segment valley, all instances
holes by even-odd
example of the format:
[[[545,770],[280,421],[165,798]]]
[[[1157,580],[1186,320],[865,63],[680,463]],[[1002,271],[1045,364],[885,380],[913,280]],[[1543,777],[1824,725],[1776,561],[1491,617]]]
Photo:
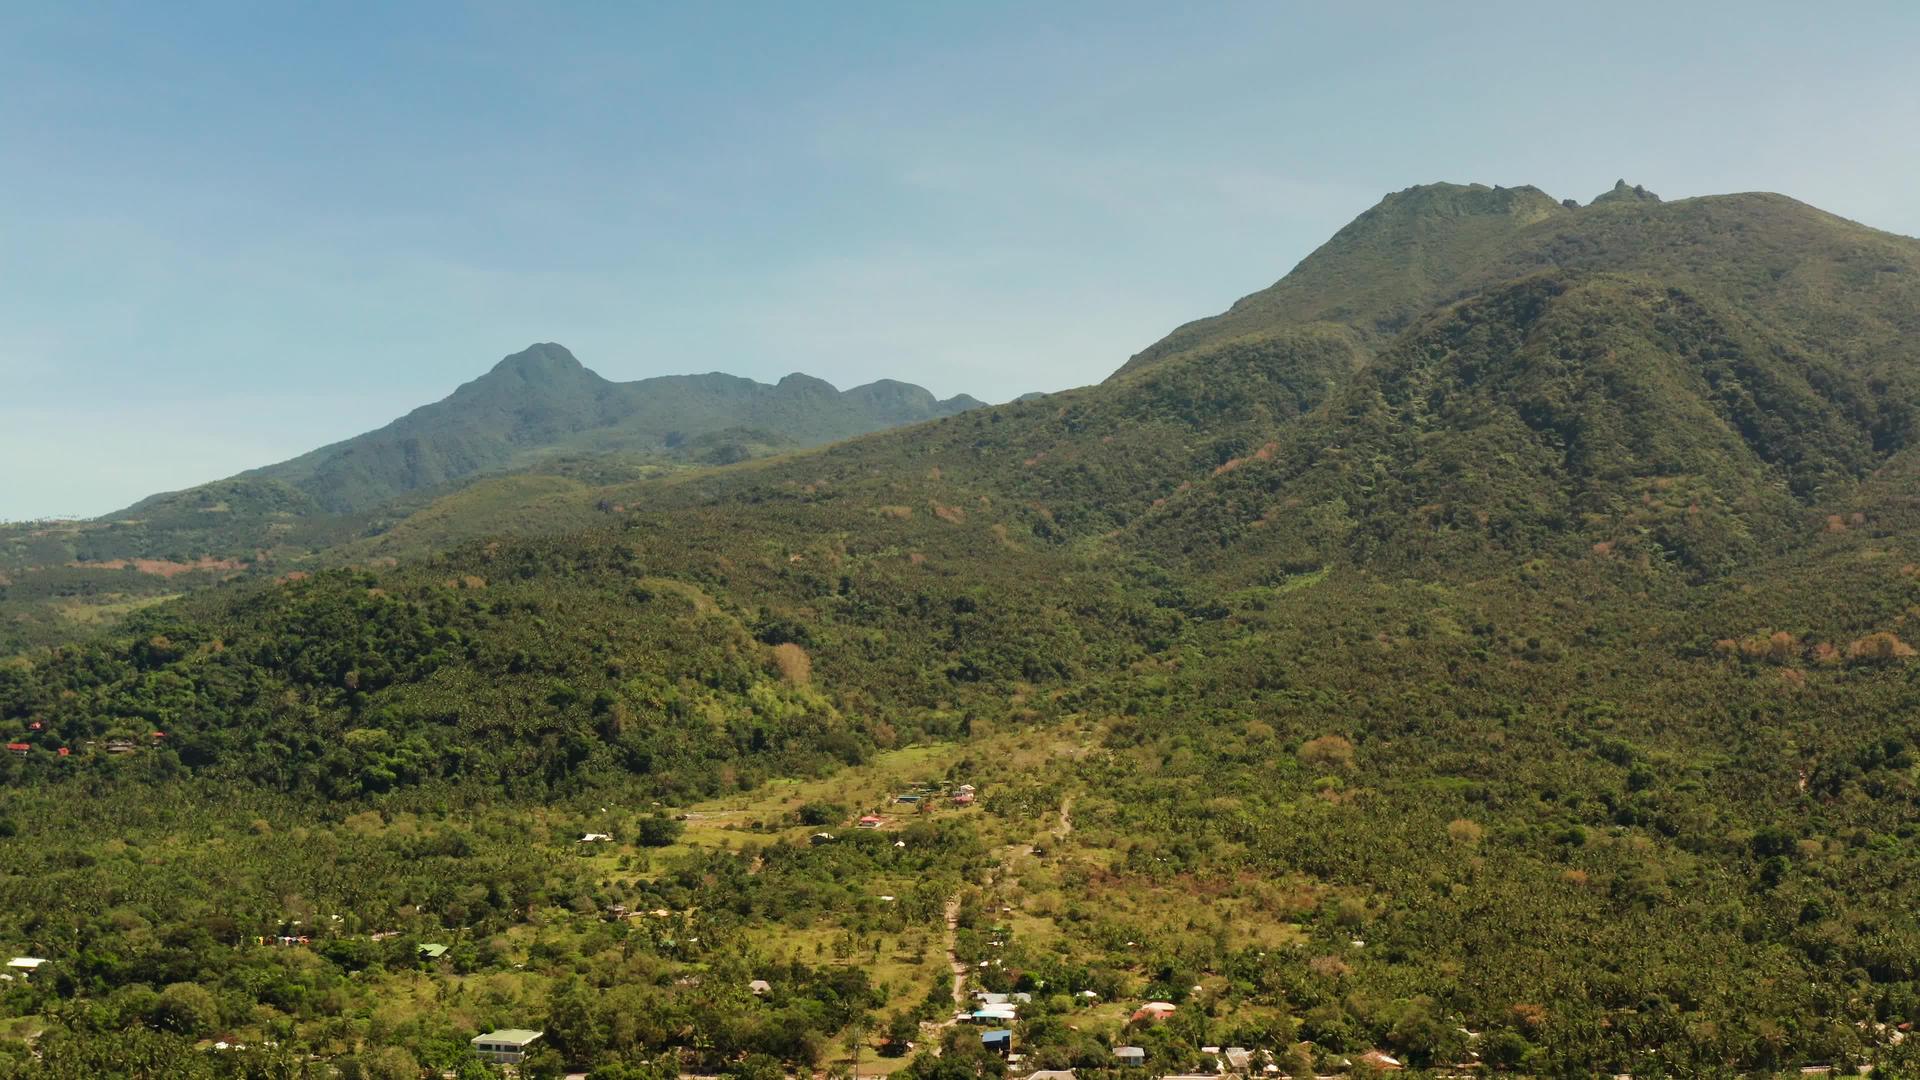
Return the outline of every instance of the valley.
[[[86,632],[42,623],[1,662],[0,845],[5,945],[49,965],[7,985],[0,1075],[90,1076],[131,1055],[177,1076],[499,1075],[467,1049],[482,1031],[541,1030],[522,1076],[876,1075],[955,1080],[1070,1069],[1086,1080],[1238,1071],[1277,1075],[1794,1075],[1815,1066],[1912,1073],[1920,1008],[1919,520],[1911,478],[1920,417],[1920,245],[1770,194],[1663,201],[1623,184],[1585,206],[1529,189],[1433,184],[1387,196],[1274,285],[1141,351],[1102,384],[717,460],[634,458],[591,425],[554,461],[412,488],[370,508],[332,487],[352,454],[234,479],[231,496],[301,490],[323,513],[296,512],[300,557],[248,559],[218,545],[139,554],[73,532],[12,542],[92,546],[34,566],[128,582],[144,557],[188,570],[93,595],[114,614]],[[510,367],[516,402],[582,378],[545,350]],[[981,1040],[1006,1029],[1017,1061]]]

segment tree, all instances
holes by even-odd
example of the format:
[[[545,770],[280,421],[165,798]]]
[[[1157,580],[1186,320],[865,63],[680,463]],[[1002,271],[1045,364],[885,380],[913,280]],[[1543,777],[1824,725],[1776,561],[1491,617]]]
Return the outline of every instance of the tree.
[[[520,1075],[527,1080],[562,1080],[566,1073],[565,1061],[553,1047],[537,1047],[528,1053],[520,1067]]]
[[[548,1014],[545,1029],[554,1046],[575,1063],[586,1064],[598,1056],[606,1046],[606,1031],[587,992],[578,981],[571,981],[550,994]]]
[[[196,1038],[213,1030],[219,1022],[219,1012],[216,1000],[208,990],[194,983],[178,982],[164,988],[155,1007],[151,1020],[155,1027]]]
[[[894,1015],[888,1022],[885,1041],[882,1048],[882,1054],[891,1057],[903,1056],[919,1036],[919,1023],[912,1012],[904,1011]]]
[[[1329,770],[1350,770],[1354,764],[1354,747],[1350,741],[1338,735],[1324,735],[1308,741],[1302,745],[1298,753],[1299,761],[1309,766]]]
[[[863,1011],[855,1016],[848,1024],[842,1033],[843,1043],[848,1052],[852,1067],[857,1074],[860,1057],[872,1024],[871,1016]]]
[[[1294,1080],[1313,1077],[1315,1073],[1312,1057],[1305,1044],[1296,1043],[1289,1046],[1277,1055],[1275,1063],[1284,1074]]]
[[[657,812],[639,819],[637,830],[637,842],[646,847],[664,847],[673,844],[684,831],[684,823],[674,819],[663,812]]]

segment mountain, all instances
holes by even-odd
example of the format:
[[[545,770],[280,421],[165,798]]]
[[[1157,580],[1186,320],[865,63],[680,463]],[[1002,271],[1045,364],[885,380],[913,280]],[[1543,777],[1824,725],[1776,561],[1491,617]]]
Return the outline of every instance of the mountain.
[[[886,379],[841,392],[823,380],[795,373],[772,385],[718,373],[611,382],[586,368],[563,346],[544,342],[505,358],[484,375],[378,429],[282,462],[184,490],[155,495],[99,520],[0,527],[0,653],[12,643],[53,639],[144,603],[252,570],[278,573],[357,540],[386,552],[472,534],[460,524],[469,509],[521,508],[529,499],[682,468],[724,464],[789,451],[982,407],[966,394],[941,401],[921,387]]]
[[[1187,324],[1129,360],[1116,379],[1173,357],[1255,347],[1271,336],[1315,332],[1353,340],[1360,351],[1376,349],[1428,311],[1529,273],[1548,271],[1644,274],[1724,300],[1749,315],[1804,336],[1813,330],[1823,350],[1852,350],[1870,365],[1883,350],[1899,351],[1915,327],[1916,278],[1911,243],[1774,194],[1739,194],[1664,202],[1622,182],[1588,207],[1568,206],[1531,187],[1509,188],[1434,184],[1395,193],[1348,225],[1276,285],[1242,299],[1221,315]]]
[[[1529,189],[1437,184],[1387,196],[1275,285],[1146,349],[1105,382],[723,468],[515,475],[476,482],[416,512],[413,547],[338,546],[351,565],[192,593],[96,639],[0,665],[0,725],[26,749],[0,758],[22,835],[0,838],[8,900],[76,966],[69,993],[172,1024],[147,987],[219,987],[223,1012],[305,1047],[431,981],[453,1015],[477,972],[572,1064],[615,1068],[675,1054],[705,1071],[816,1065],[821,1041],[848,1038],[856,997],[905,1042],[955,1008],[954,988],[1025,994],[1015,1036],[1035,1067],[1105,1069],[1124,1042],[1166,1074],[1214,1069],[1201,1045],[1253,1046],[1320,1073],[1378,1049],[1421,1069],[1531,1075],[1763,1075],[1866,1062],[1890,1076],[1914,1072],[1920,1004],[1920,725],[1915,712],[1920,609],[1920,245],[1767,193],[1659,201],[1630,189],[1579,207]],[[453,973],[377,952],[366,925],[319,931],[311,954],[225,945],[335,912],[462,944]],[[966,1028],[907,1076],[997,1075]],[[292,955],[333,995],[323,1010],[269,978]],[[597,388],[533,428],[600,432]],[[651,803],[633,843],[577,840]],[[1175,1003],[1171,1019],[1131,1019],[1150,1000]],[[815,961],[847,979],[826,994]]]
[[[659,377],[628,383],[612,383],[588,369],[561,345],[545,342],[503,359],[487,374],[377,430],[321,448],[291,460],[240,474],[242,479],[284,484],[311,497],[320,509],[337,514],[364,510],[410,492],[443,487],[475,474],[526,465],[550,454],[612,452],[717,461],[751,456],[750,446],[798,448],[952,414],[982,405],[965,394],[942,402],[921,387],[887,380],[841,392],[822,380],[794,373],[773,386],[722,374]]]

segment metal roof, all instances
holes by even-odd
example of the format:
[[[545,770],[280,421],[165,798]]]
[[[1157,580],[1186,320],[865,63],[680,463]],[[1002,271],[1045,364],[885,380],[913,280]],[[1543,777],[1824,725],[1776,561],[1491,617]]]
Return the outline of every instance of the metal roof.
[[[487,1042],[525,1045],[541,1038],[544,1032],[530,1029],[501,1029],[493,1032],[477,1036],[471,1042]]]

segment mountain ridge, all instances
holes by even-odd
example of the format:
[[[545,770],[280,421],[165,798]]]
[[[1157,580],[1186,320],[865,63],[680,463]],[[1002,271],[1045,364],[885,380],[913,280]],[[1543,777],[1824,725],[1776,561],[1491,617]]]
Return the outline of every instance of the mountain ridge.
[[[808,445],[979,407],[982,403],[964,394],[943,401],[916,385],[884,381],[841,391],[823,380],[795,372],[770,385],[721,373],[661,376],[621,383],[609,381],[587,367],[562,345],[538,343],[502,359],[486,374],[455,389],[447,398],[415,409],[381,427],[276,464],[245,471],[236,477],[283,481],[310,494],[328,512],[353,512],[419,489],[437,487],[489,469],[511,467],[527,453],[548,450],[671,453],[687,440],[734,428],[767,433],[776,444]]]
[[[65,844],[43,841],[50,813],[22,813],[15,892],[92,994],[148,992],[186,934],[132,934],[115,885],[206,833],[162,822],[130,845],[100,843],[95,801],[145,822],[188,784],[217,788],[236,810],[204,848],[209,864],[273,843],[275,872],[219,898],[222,967],[192,974],[246,1006],[271,999],[295,1034],[333,1031],[334,1016],[227,979],[228,963],[298,955],[289,944],[229,955],[225,934],[315,934],[311,965],[375,987],[441,979],[402,938],[393,981],[354,954],[377,921],[328,929],[380,900],[338,867],[357,848],[256,818],[252,798],[406,845],[379,849],[391,875],[448,852],[406,896],[410,929],[435,940],[539,938],[539,947],[464,951],[459,974],[550,983],[548,1037],[578,1064],[696,1055],[716,1075],[739,1065],[748,1044],[688,1045],[693,1024],[649,1025],[609,1043],[616,1019],[652,1012],[586,1000],[630,987],[759,1005],[750,977],[791,994],[756,943],[841,940],[853,972],[923,940],[882,1000],[902,1041],[950,1013],[953,964],[996,994],[1034,988],[1012,1027],[1034,1066],[1107,1070],[1122,1039],[1169,1076],[1217,1068],[1203,1045],[1272,1046],[1300,1076],[1389,1052],[1415,1070],[1545,1076],[1785,1075],[1862,1062],[1905,1076],[1920,1043],[1890,1034],[1920,1016],[1920,764],[1920,562],[1919,245],[1772,195],[1552,206],[1534,190],[1473,187],[1408,194],[1281,284],[1106,382],[745,462],[623,475],[599,467],[479,480],[412,516],[415,546],[333,548],[344,564],[193,593],[97,638],[0,666],[0,721],[22,749],[0,758],[0,778],[54,809],[86,803]],[[640,836],[700,835],[669,853],[606,838],[611,807],[652,807]],[[562,882],[490,897],[505,868],[544,851]],[[970,1028],[902,1075],[931,1078],[981,1052]],[[1171,1019],[1131,1022],[1135,1000],[1177,1002]],[[468,806],[506,815],[499,828],[465,829]],[[747,941],[750,961],[712,963],[729,941]],[[785,1031],[799,1012],[752,1013]],[[618,967],[622,935],[645,967]]]
[[[1353,335],[1363,347],[1372,348],[1407,326],[1418,312],[1533,270],[1597,271],[1680,270],[1696,280],[1746,291],[1756,299],[1803,285],[1813,301],[1838,278],[1858,278],[1866,267],[1894,266],[1903,281],[1898,299],[1872,308],[1875,319],[1910,334],[1920,323],[1920,276],[1909,238],[1864,226],[1783,195],[1758,191],[1664,201],[1624,182],[1586,206],[1567,206],[1535,188],[1431,183],[1390,194],[1335,234],[1274,285],[1243,297],[1221,314],[1189,322],[1129,359],[1111,378],[1123,378],[1165,359],[1253,342],[1277,330],[1321,322]],[[1730,281],[1726,263],[1768,275]]]

